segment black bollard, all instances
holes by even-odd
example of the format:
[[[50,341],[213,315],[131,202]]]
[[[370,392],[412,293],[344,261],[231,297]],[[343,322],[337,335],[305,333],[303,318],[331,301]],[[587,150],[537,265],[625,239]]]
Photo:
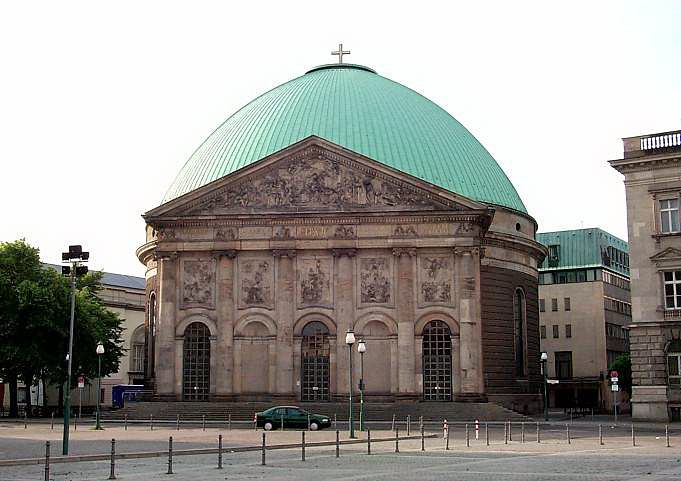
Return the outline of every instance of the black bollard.
[[[25,410],[24,415],[24,429],[27,429],[27,414]]]
[[[168,469],[167,474],[173,474],[173,470],[172,449],[172,440],[173,440],[172,436],[169,437],[168,446]]]
[[[302,431],[301,434],[301,459],[304,463],[305,459],[305,431]]]
[[[205,414],[203,415],[202,416],[202,430],[205,431],[206,422],[205,418]]]
[[[222,448],[222,444],[223,438],[221,434],[218,437],[218,464],[217,469],[223,469]]]
[[[49,481],[50,469],[50,441],[46,441],[45,460],[44,475],[45,473],[44,479],[45,481]]]
[[[153,430],[153,416],[154,415],[150,414],[150,430],[154,431]]]
[[[110,475],[108,479],[112,480],[116,479],[115,472],[115,439],[111,439],[111,448],[110,469]]]
[[[422,423],[420,428],[421,440],[421,451],[425,451],[425,442],[424,431],[424,427]]]
[[[599,424],[599,445],[603,445],[604,444],[603,439],[603,437],[602,424]]]
[[[512,423],[509,419],[508,422],[508,431],[509,441],[513,442],[512,441]]]
[[[465,434],[466,446],[468,447],[470,446],[469,427],[468,423],[466,423],[465,426]]]
[[[266,462],[266,436],[264,432],[263,432],[262,436],[262,440],[261,459],[261,465],[265,466]]]
[[[124,430],[127,431],[128,420],[128,416],[126,413],[124,416]]]
[[[367,454],[370,455],[371,455],[371,434],[370,429],[367,428]]]
[[[536,424],[536,439],[537,443],[540,443],[540,425],[538,421]]]
[[[566,424],[566,433],[567,443],[570,444],[571,444],[571,440],[570,433],[569,424]]]
[[[636,446],[636,442],[635,437],[634,426],[632,422],[631,428],[631,432],[632,446]]]
[[[670,447],[670,442],[668,425],[665,425],[665,431],[666,447]]]
[[[450,435],[448,423],[445,428],[445,433],[444,433],[446,438],[445,445],[445,450],[449,450],[449,447]]]
[[[504,443],[507,444],[508,444],[508,426],[506,422],[504,424]]]
[[[485,429],[486,445],[489,446],[489,435],[488,424],[486,421],[485,425]]]
[[[407,424],[406,428],[407,436],[410,436],[411,420],[411,419],[410,415],[407,415],[407,419],[406,424]]]
[[[525,422],[521,422],[521,443],[524,443],[525,441]]]
[[[399,429],[400,428],[396,427],[395,434],[395,453],[399,453]]]
[[[51,430],[55,429],[54,428],[54,412],[52,412],[51,417]]]
[[[230,432],[232,428],[231,413],[228,416],[228,430],[230,430]]]
[[[335,453],[335,457],[338,458],[339,456],[339,432],[340,431],[336,430],[336,436]]]
[[[180,429],[180,416],[181,415],[177,414],[176,421],[176,430],[179,431]]]

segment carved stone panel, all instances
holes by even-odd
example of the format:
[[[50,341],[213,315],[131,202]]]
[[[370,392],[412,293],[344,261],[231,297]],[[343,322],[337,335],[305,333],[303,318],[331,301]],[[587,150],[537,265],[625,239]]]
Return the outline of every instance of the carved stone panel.
[[[392,257],[375,256],[377,257],[363,257],[359,259],[359,290],[358,294],[359,300],[359,304],[364,306],[377,305],[393,305],[394,301]]]
[[[274,263],[272,258],[268,256],[244,258],[238,256],[238,308],[259,307],[270,309],[274,308]]]
[[[418,291],[419,306],[436,304],[445,305],[451,305],[454,297],[453,288],[453,281],[454,277],[453,266],[453,258],[449,255],[427,254],[419,255],[418,262],[419,288]]]
[[[428,210],[446,208],[460,209],[460,206],[436,200],[426,192],[408,184],[356,165],[346,159],[331,159],[323,151],[312,149],[295,156],[281,160],[270,166],[264,171],[242,179],[224,188],[190,208],[188,214],[213,214],[239,212],[250,212],[266,210],[279,211],[293,208],[297,211],[314,210],[377,209],[399,210],[416,207]]]
[[[182,285],[181,304],[183,308],[197,307],[214,308],[215,300],[215,261],[211,260],[182,260]]]
[[[332,270],[333,262],[332,258],[328,257],[301,257],[297,259],[297,296],[299,308],[314,307],[318,307],[333,308],[333,274]]]

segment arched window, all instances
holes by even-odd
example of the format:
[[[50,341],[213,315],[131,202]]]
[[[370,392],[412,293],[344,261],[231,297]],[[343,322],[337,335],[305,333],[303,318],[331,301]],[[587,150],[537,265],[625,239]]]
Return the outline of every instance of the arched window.
[[[516,377],[526,377],[526,308],[525,297],[521,288],[515,290],[513,302],[514,334],[514,343],[515,371]]]
[[[147,354],[149,363],[146,376],[152,377],[153,378],[155,374],[155,339],[157,324],[157,304],[155,292],[152,292],[149,297],[148,312],[147,350],[148,348]]]
[[[140,374],[144,372],[145,358],[145,351],[144,326],[140,324],[133,332],[130,342],[130,366],[129,368],[131,373]]]
[[[422,353],[423,383],[423,394],[424,400],[441,401],[450,401],[452,397],[452,353],[451,332],[446,322],[435,320],[427,323],[423,330]]]
[[[668,380],[669,386],[681,387],[681,340],[675,340],[668,343],[666,356],[667,358]]]
[[[301,387],[301,400],[306,401],[322,401],[329,400],[330,360],[330,354],[329,331],[327,327],[324,323],[317,321],[312,321],[305,325],[302,331],[301,356],[302,360],[301,366],[302,370],[301,376],[302,380]]]

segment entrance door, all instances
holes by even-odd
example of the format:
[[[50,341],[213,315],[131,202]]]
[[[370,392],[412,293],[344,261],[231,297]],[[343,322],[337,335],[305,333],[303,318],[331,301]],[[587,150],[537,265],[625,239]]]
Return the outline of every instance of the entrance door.
[[[197,322],[193,322],[185,330],[183,350],[183,399],[190,401],[200,401],[207,400],[210,390],[210,334],[208,329],[204,324]]]
[[[301,401],[325,401],[329,400],[329,360],[330,356],[329,333],[328,328],[322,322],[314,321],[309,323],[304,327],[302,332],[301,375]]]
[[[436,320],[428,323],[425,327],[423,333],[422,365],[423,369],[423,394],[424,400],[439,401],[451,401],[452,397],[452,352],[451,333],[447,324],[442,321]]]

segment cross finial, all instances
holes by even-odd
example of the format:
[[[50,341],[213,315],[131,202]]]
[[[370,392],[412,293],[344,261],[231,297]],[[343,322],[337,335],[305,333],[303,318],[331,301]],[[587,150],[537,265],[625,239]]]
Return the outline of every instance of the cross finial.
[[[340,43],[337,51],[334,51],[330,54],[334,55],[338,55],[339,59],[339,64],[343,64],[343,57],[344,53],[346,55],[352,53],[349,51],[344,51],[343,49],[343,45],[344,44]]]

